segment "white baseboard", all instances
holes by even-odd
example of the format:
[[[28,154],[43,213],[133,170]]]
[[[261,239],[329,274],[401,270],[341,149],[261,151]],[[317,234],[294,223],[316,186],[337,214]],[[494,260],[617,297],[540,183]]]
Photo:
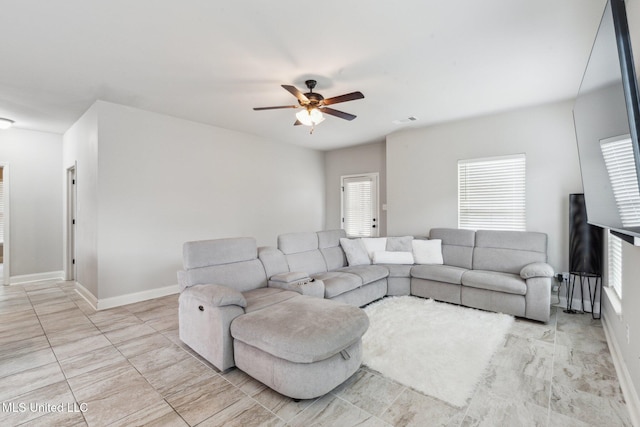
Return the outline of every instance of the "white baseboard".
[[[152,299],[179,293],[179,287],[177,284],[164,287],[107,298],[101,299],[96,298],[95,296],[80,284],[76,282],[76,290],[95,310],[103,310],[116,307]]]
[[[98,301],[96,297],[88,290],[81,284],[76,281],[75,284],[75,290],[85,301],[91,305],[94,310],[97,310]]]
[[[574,298],[571,305],[572,309],[575,310],[582,311],[583,306],[581,300]],[[564,296],[559,296],[559,306],[565,308],[567,307],[567,298]],[[591,303],[587,298],[584,302],[584,312],[591,313]],[[600,314],[600,302],[597,300],[594,309],[595,316]]]
[[[64,271],[54,271],[50,272],[32,274],[13,276],[10,277],[9,282],[11,285],[52,280],[64,280]]]
[[[602,321],[603,327],[612,357],[618,378],[627,406],[632,425],[635,426],[640,426],[640,399],[636,390],[617,343],[613,338],[614,334],[609,324],[603,315]]]

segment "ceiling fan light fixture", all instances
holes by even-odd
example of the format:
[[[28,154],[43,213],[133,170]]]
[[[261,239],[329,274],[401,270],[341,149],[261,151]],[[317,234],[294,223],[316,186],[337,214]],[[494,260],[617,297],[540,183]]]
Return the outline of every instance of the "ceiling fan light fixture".
[[[320,123],[325,119],[322,113],[319,109],[315,108],[309,109],[304,109],[296,113],[296,118],[304,125],[308,126],[312,126],[316,125]]]
[[[14,121],[9,119],[4,118],[0,118],[0,128],[1,130],[8,129],[14,124]]]

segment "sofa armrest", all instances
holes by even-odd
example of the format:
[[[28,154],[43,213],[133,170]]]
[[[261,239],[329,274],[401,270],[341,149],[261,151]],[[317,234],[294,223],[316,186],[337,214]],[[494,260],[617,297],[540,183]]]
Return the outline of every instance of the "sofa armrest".
[[[180,293],[184,290],[189,287],[189,285],[186,271],[182,270],[178,270],[177,275],[178,282]]]
[[[296,283],[300,282],[309,281],[310,279],[309,275],[305,272],[285,272],[283,273],[277,274],[270,277],[269,282],[272,283]]]
[[[268,282],[269,287],[298,292],[303,295],[307,295],[322,298],[324,298],[324,282],[321,280],[316,280],[308,276],[307,273],[301,272],[291,272],[287,273],[283,273],[272,276]]]
[[[214,284],[201,284],[187,288],[183,292],[189,294],[191,298],[198,300],[208,307],[221,307],[235,305],[244,308],[247,306],[246,300],[242,293],[232,288],[226,286]]]
[[[539,262],[529,264],[522,268],[520,275],[524,280],[539,277],[546,277],[550,278],[554,276],[554,271],[550,264]]]

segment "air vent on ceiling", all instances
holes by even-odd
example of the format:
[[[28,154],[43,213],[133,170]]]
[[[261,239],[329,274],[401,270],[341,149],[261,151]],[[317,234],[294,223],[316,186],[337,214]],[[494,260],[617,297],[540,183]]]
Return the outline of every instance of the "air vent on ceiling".
[[[410,116],[404,119],[397,119],[392,121],[392,123],[397,124],[405,124],[414,122],[418,120],[419,119],[414,116]]]

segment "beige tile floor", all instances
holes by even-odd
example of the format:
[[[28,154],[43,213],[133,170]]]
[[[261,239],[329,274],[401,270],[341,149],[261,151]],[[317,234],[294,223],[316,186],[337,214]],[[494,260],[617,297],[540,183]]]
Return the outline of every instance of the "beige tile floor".
[[[0,425],[73,426],[120,426],[143,425],[172,426],[198,425],[203,426],[357,426],[627,426],[631,425],[601,324],[587,314],[568,315],[554,308],[548,325],[518,319],[500,350],[495,354],[474,396],[466,407],[458,408],[416,392],[363,367],[344,384],[319,399],[295,402],[272,391],[235,368],[223,374],[201,359],[178,340],[177,295],[97,312],[76,294],[73,282],[41,282],[0,288]]]

